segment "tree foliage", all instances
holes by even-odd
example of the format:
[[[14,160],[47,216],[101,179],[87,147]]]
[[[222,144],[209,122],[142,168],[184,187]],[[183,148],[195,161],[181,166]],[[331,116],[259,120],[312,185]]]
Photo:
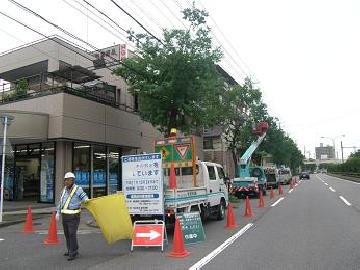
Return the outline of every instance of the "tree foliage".
[[[223,137],[227,144],[228,149],[231,150],[234,163],[237,164],[241,150],[245,145],[249,145],[251,142],[251,132],[254,121],[261,120],[266,114],[266,105],[262,102],[261,97],[262,95],[260,90],[253,87],[253,85],[250,79],[246,77],[244,85],[237,85],[226,90],[223,94],[222,98],[224,106],[223,110],[222,121]],[[235,173],[235,175],[239,175],[237,171]],[[235,166],[236,170],[238,166]]]
[[[169,133],[170,128],[175,127],[185,132],[195,127],[213,126],[218,117],[219,97],[223,89],[223,81],[216,70],[216,64],[222,59],[222,52],[220,48],[213,48],[210,31],[206,24],[207,12],[194,7],[183,10],[183,15],[190,27],[186,30],[171,29],[163,31],[163,40],[158,40],[148,34],[136,34],[132,32],[130,39],[138,44],[134,56],[125,60],[125,64],[116,70],[116,74],[123,77],[130,86],[130,91],[139,97],[139,112],[142,119],[149,122],[163,132]]]
[[[243,85],[239,85],[227,90],[223,95],[223,100],[228,105],[223,115],[224,119],[222,120],[224,133],[223,137],[227,143],[228,149],[231,150],[236,170],[238,161],[240,157],[256,138],[252,135],[252,130],[254,126],[261,121],[265,121],[269,123],[269,128],[265,138],[253,156],[261,155],[267,153],[272,155],[274,164],[288,166],[295,172],[302,163],[303,157],[295,142],[281,129],[277,127],[276,119],[270,116],[267,111],[267,106],[262,100],[262,95],[260,89],[254,88],[251,80],[247,78]],[[238,175],[237,170],[234,175]]]
[[[331,172],[350,173],[360,173],[360,151],[355,151],[357,152],[353,152],[346,161],[345,163],[336,165],[337,164],[329,164],[328,167],[328,171]]]

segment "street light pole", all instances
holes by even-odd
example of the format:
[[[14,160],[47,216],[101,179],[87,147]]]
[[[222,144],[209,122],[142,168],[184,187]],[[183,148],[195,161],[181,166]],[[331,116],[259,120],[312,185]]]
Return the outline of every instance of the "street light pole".
[[[343,150],[343,144],[341,140],[341,151],[342,161],[342,165],[344,163]]]
[[[6,153],[5,155],[6,147],[6,141],[7,131],[7,127],[10,123],[11,120],[13,120],[13,117],[9,115],[1,115],[2,120],[4,128],[3,138],[2,155],[2,162],[1,181],[1,189],[0,208],[0,223],[2,223],[3,213],[3,204],[4,198],[3,200],[4,192],[4,187],[5,167],[5,163]]]
[[[321,138],[326,138],[331,140],[333,144],[333,157],[336,162],[337,157],[336,159],[335,141],[336,139],[341,137],[345,137],[344,133],[343,135],[342,135],[335,137],[326,137],[322,136]]]

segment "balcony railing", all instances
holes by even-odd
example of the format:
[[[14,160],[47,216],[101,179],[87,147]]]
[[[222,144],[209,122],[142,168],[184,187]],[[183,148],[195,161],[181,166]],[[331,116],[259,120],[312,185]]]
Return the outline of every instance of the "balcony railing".
[[[81,97],[101,103],[115,107],[120,108],[119,104],[116,100],[115,87],[111,86],[99,81],[93,82],[86,84],[77,84],[46,74],[37,75],[21,79],[26,81],[25,85],[20,86],[19,81],[4,84],[0,86],[0,104],[8,103],[49,95],[60,93],[66,93]]]

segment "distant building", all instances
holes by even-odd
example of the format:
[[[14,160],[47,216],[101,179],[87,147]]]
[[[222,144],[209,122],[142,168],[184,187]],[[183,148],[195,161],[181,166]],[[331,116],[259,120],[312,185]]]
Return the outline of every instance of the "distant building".
[[[334,147],[327,145],[328,146],[323,146],[323,143],[320,143],[320,147],[315,147],[316,159],[318,160],[322,160],[335,159],[335,154]]]

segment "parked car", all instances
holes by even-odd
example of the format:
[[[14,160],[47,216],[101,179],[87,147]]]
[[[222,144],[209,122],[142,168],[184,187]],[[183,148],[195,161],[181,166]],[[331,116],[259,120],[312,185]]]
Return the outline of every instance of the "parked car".
[[[306,179],[310,180],[310,176],[309,172],[301,172],[300,176],[298,177],[301,179]]]

